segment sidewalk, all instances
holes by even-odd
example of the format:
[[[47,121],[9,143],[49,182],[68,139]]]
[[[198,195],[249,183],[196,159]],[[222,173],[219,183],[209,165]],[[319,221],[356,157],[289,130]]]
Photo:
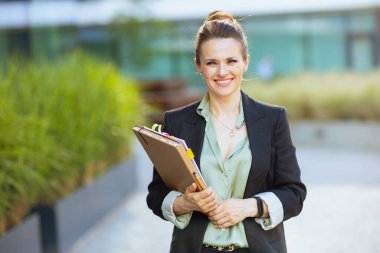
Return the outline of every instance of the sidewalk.
[[[295,253],[308,252],[312,253],[337,252],[358,252],[375,253],[380,252],[380,223],[377,219],[380,208],[380,156],[378,151],[344,149],[320,147],[297,146],[297,153],[302,172],[302,178],[308,188],[308,194],[303,211],[300,216],[285,222],[285,226],[288,248],[288,252]],[[143,154],[139,159],[139,187],[134,194],[90,231],[76,244],[70,253],[117,253],[168,252],[171,238],[172,225],[153,215],[145,205],[146,187],[151,177],[150,162]]]

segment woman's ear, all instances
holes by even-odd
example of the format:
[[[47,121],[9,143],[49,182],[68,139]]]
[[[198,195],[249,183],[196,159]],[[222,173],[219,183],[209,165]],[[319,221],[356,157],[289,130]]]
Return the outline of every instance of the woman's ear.
[[[245,61],[245,66],[244,71],[245,73],[248,69],[250,60],[250,56],[248,53],[247,58]]]
[[[200,64],[199,66],[195,57],[194,60],[194,64],[197,70],[201,75],[202,73],[201,69]]]

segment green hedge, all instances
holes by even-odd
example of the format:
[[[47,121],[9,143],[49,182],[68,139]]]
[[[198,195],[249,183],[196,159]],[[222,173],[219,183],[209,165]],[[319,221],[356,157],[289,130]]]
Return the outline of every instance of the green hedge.
[[[111,64],[101,62],[83,53],[76,52],[53,63],[44,61],[23,63],[16,61],[8,64],[5,70],[0,73],[0,213],[0,234],[21,220],[31,206],[36,203],[51,203],[68,194],[80,186],[88,182],[115,162],[128,155],[128,150],[131,134],[131,127],[137,122],[141,122],[141,100],[135,81],[121,76],[116,67]]]
[[[339,119],[380,121],[380,69],[366,74],[344,73],[329,73],[325,74],[307,73],[286,77],[279,78],[269,82],[262,82],[258,80],[247,80],[242,88],[253,97],[266,102],[285,106],[288,109],[289,117],[294,120],[304,119],[321,120],[332,120]]]

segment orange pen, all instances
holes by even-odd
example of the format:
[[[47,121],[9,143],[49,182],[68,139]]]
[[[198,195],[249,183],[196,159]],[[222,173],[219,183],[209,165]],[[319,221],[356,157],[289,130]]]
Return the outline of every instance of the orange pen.
[[[193,172],[193,176],[197,185],[199,190],[201,191],[206,189],[207,188],[203,181],[196,172]]]

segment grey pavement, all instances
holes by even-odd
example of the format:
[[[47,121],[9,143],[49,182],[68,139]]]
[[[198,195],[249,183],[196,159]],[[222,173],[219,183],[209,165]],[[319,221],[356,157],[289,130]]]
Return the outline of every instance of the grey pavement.
[[[308,194],[303,211],[299,216],[285,222],[285,226],[288,248],[288,252],[293,253],[355,252],[376,253],[380,252],[380,223],[377,219],[380,209],[380,150],[375,149],[357,148],[350,146],[340,146],[308,145],[296,143],[298,159],[302,170],[302,178],[308,188]],[[168,252],[171,238],[172,224],[164,221],[152,214],[145,204],[146,188],[151,176],[151,163],[137,144],[136,151],[139,158],[139,188],[118,207],[114,210],[78,241],[69,253],[129,253],[152,252],[163,253]]]

